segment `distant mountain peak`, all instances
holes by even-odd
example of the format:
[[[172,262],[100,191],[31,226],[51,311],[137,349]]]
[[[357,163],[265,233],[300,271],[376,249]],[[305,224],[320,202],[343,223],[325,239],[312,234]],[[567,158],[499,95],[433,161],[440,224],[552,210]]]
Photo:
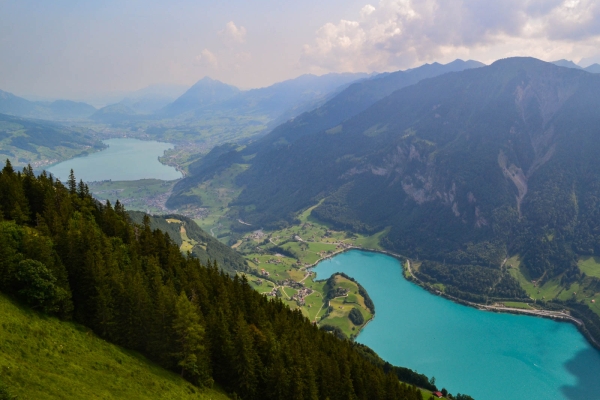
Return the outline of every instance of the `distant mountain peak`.
[[[586,71],[592,73],[600,73],[600,64],[596,63],[595,63],[583,69]]]
[[[206,76],[202,78],[197,82],[221,82],[219,81],[214,79],[209,76]]]
[[[208,105],[225,101],[235,96],[240,93],[240,89],[236,87],[211,78],[206,76],[197,82],[183,94],[170,104],[163,108],[163,112],[172,116],[178,115],[192,111]]]
[[[558,66],[569,68],[577,69],[581,69],[583,68],[576,64],[572,61],[564,59],[560,59],[562,60],[552,61],[551,63]]]

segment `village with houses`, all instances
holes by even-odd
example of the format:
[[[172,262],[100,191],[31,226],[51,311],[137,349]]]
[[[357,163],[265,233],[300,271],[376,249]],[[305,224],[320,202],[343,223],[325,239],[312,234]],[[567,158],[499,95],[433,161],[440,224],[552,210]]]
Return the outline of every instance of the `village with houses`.
[[[373,312],[366,307],[363,296],[358,293],[358,287],[356,283],[339,275],[334,276],[334,287],[326,286],[329,276],[317,277],[312,269],[319,261],[354,248],[364,248],[377,242],[376,238],[357,235],[349,235],[344,232],[336,231],[308,217],[309,213],[300,216],[301,223],[276,231],[269,231],[258,229],[247,233],[235,244],[236,250],[242,253],[248,261],[249,269],[243,273],[254,289],[266,296],[278,298],[293,309],[300,309],[307,318],[321,326],[330,325],[337,327],[348,337],[356,336],[360,330],[373,316]],[[362,324],[354,324],[348,316],[353,309],[357,309],[364,317]]]

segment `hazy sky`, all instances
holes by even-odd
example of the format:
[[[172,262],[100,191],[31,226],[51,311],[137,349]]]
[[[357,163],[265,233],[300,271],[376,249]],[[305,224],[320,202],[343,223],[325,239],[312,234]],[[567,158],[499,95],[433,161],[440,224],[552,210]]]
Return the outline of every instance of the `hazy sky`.
[[[83,0],[0,0],[0,89],[20,95],[59,98],[85,98],[94,94],[133,91],[155,83],[192,84],[206,75],[243,88],[259,87],[306,73],[387,71],[410,68],[428,62],[448,62],[457,58],[474,59],[488,63],[500,58],[518,55],[529,55],[549,61],[564,58],[586,65],[600,61],[600,0],[384,0],[380,1],[356,0],[201,1],[183,0],[158,1],[150,0],[89,1]]]

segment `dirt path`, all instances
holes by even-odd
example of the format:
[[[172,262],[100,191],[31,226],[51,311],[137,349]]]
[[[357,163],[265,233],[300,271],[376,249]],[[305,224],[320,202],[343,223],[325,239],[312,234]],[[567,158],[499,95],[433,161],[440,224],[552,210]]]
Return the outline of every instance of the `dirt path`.
[[[314,323],[315,322],[317,322],[317,319],[320,312],[325,304],[325,302],[322,302],[320,309],[319,309],[315,315]]]
[[[311,273],[309,272],[307,272],[302,280],[299,281],[299,283],[303,283],[307,278],[311,276]]]
[[[287,293],[284,288],[284,286],[278,286],[279,289],[284,293],[287,298],[287,299],[291,299],[291,298]]]

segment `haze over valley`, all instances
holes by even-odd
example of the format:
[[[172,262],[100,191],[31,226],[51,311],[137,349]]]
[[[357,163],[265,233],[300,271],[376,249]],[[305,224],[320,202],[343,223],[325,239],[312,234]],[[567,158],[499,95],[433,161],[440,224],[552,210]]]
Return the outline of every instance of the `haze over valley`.
[[[596,398],[600,368],[600,161],[600,7],[594,1],[460,2],[385,0],[370,5],[355,1],[207,4],[183,0],[170,4],[158,2],[55,3],[0,2],[0,204],[0,399],[103,397],[107,398],[290,399],[521,400],[536,397],[573,400]]]

